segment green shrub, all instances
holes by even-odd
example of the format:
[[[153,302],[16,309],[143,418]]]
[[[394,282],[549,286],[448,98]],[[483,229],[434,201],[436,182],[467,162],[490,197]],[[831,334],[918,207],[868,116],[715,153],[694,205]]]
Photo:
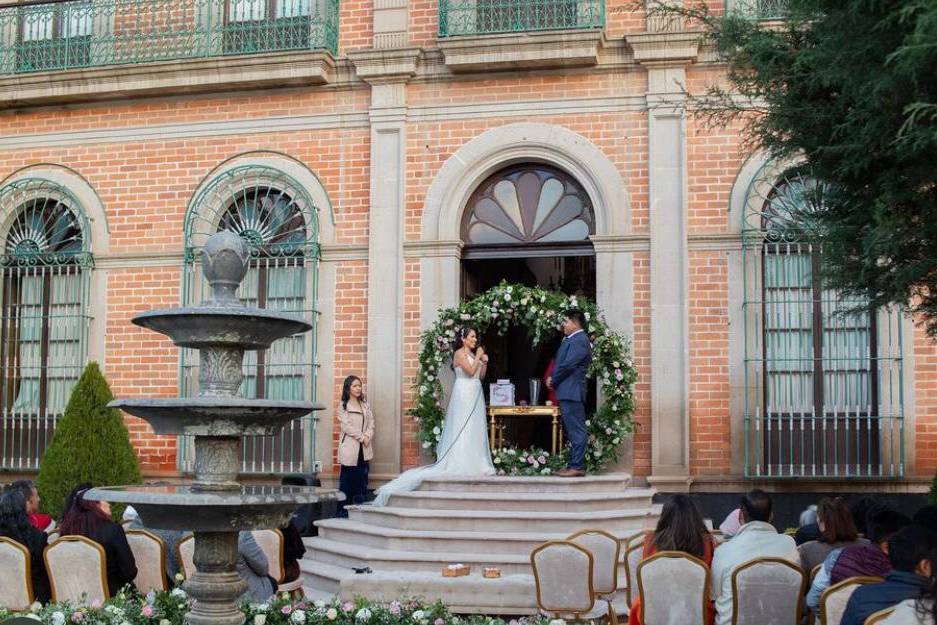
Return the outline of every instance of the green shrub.
[[[143,482],[138,462],[131,445],[128,431],[118,410],[106,407],[113,395],[96,362],[89,362],[72,392],[63,415],[57,425],[54,436],[41,461],[37,482],[37,487],[41,497],[43,510],[60,521],[62,517],[65,497],[79,482],[89,482],[96,486],[135,484]],[[114,506],[115,518],[122,512],[122,507]]]

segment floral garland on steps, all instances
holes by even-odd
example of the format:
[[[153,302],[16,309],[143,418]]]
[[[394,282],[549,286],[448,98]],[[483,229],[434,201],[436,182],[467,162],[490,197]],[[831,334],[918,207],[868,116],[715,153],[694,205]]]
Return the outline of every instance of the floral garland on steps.
[[[424,449],[434,449],[441,435],[445,412],[440,403],[444,391],[439,377],[441,368],[450,364],[452,346],[459,328],[470,324],[482,335],[494,326],[502,336],[513,326],[524,326],[533,344],[537,345],[559,333],[565,310],[576,307],[585,314],[588,324],[586,330],[593,342],[593,361],[589,369],[589,376],[598,380],[602,402],[596,413],[586,422],[589,438],[586,459],[587,471],[595,472],[616,461],[621,440],[633,430],[634,395],[633,386],[637,376],[626,339],[608,327],[595,303],[585,297],[569,296],[558,292],[503,282],[497,286],[461,303],[458,307],[440,310],[437,321],[421,335],[419,367],[414,388],[414,406],[409,412],[418,426],[417,436]],[[500,475],[547,475],[567,465],[568,451],[554,455],[537,448],[524,450],[505,448],[493,452],[493,461]]]

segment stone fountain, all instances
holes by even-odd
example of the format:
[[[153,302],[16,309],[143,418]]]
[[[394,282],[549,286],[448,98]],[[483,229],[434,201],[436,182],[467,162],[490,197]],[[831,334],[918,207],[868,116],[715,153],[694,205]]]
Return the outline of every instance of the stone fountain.
[[[235,234],[225,230],[210,237],[202,252],[203,272],[211,287],[211,298],[197,306],[148,312],[135,317],[132,323],[169,336],[176,346],[199,349],[199,393],[197,397],[114,400],[110,405],[147,421],[158,435],[193,435],[195,442],[195,481],[189,485],[104,487],[91,490],[86,498],[134,505],[146,527],[193,531],[195,539],[194,561],[197,571],[184,585],[195,602],[186,620],[193,625],[242,625],[244,618],[236,603],[247,587],[235,570],[239,531],[283,526],[299,505],[344,497],[339,492],[312,487],[243,485],[237,481],[243,435],[273,435],[290,421],[323,407],[309,402],[240,398],[243,352],[268,348],[273,341],[312,329],[302,318],[263,309],[244,307],[235,294],[248,269],[249,253],[246,244]]]

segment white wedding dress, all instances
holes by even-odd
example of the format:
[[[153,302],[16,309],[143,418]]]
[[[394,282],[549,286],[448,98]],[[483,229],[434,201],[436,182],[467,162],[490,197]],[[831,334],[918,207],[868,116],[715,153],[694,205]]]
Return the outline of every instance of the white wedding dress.
[[[474,375],[469,375],[460,367],[455,367],[455,378],[440,439],[437,446],[437,463],[409,470],[377,490],[373,506],[384,506],[392,494],[416,490],[425,478],[442,476],[467,476],[494,475],[496,471],[492,463],[486,426],[484,394],[478,375],[481,369]],[[474,358],[469,356],[470,365],[474,367]]]

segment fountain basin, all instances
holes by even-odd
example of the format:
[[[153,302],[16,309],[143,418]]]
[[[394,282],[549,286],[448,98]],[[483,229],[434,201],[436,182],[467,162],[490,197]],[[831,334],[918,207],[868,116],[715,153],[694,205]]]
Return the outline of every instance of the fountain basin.
[[[160,398],[117,400],[111,401],[108,405],[145,420],[151,425],[157,435],[235,436],[250,435],[273,435],[279,432],[280,428],[295,419],[325,408],[320,404],[302,401],[258,399],[218,396],[182,398]]]
[[[147,486],[147,485],[94,488],[85,495],[86,499],[133,505],[145,526],[160,529],[212,532],[263,529],[285,525],[299,506],[312,503],[344,500],[342,492],[317,487],[248,485],[241,486],[239,490],[214,492],[195,489],[188,485]]]
[[[200,349],[226,346],[249,350],[267,349],[276,340],[312,330],[311,324],[297,316],[259,308],[210,305],[148,311],[132,318],[134,324],[170,337],[176,346]]]

